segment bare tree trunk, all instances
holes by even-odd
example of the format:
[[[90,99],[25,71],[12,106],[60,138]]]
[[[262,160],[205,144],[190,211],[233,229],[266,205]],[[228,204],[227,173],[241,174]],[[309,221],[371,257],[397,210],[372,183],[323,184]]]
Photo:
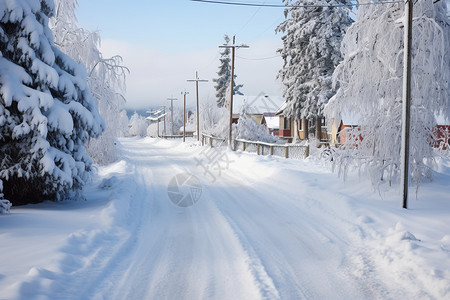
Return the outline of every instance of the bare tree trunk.
[[[293,139],[292,143],[299,143],[299,133],[298,124],[298,120],[294,119],[293,125],[294,125],[292,129],[293,131]]]
[[[315,136],[319,143],[318,142],[318,147],[320,147],[321,135],[321,117],[319,116],[315,118]]]
[[[308,120],[306,118],[302,118],[301,120],[302,124],[302,128],[304,132],[304,139],[309,140],[309,135]]]

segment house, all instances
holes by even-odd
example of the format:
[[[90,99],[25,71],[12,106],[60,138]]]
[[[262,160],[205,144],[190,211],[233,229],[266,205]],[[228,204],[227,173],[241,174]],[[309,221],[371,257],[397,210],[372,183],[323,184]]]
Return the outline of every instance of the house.
[[[278,136],[287,140],[288,142],[292,142],[296,134],[299,139],[303,140],[307,138],[307,128],[312,128],[316,126],[314,119],[308,120],[304,119],[300,120],[294,120],[284,115],[284,111],[286,107],[287,103],[285,101],[279,108],[276,113],[279,119],[279,132]],[[325,122],[325,118],[321,118],[320,123],[321,128],[321,132],[320,143],[329,143],[329,138],[327,132],[327,128]]]
[[[237,95],[233,96],[233,111],[232,122],[237,123],[240,115],[244,109],[246,114],[258,124],[267,126],[267,118],[268,116],[272,117],[275,113],[280,105],[284,102],[283,98],[278,96],[270,96],[264,93],[265,92],[260,92],[257,96]],[[271,121],[271,128],[268,127],[269,131],[275,132],[275,129]]]
[[[279,134],[279,117],[274,113],[264,113],[264,118],[268,129],[270,134],[274,136],[278,136]]]
[[[350,116],[344,115],[339,119],[333,119],[331,122],[331,133],[329,137],[330,144],[336,146],[342,144],[347,140],[349,132],[352,131],[351,129],[359,129],[358,125],[359,116]]]
[[[331,127],[330,144],[335,145],[340,145],[346,142],[349,138],[349,134],[352,134],[351,138],[356,142],[358,140],[363,140],[363,136],[357,133],[361,130],[360,129],[358,123],[359,116],[355,116],[351,117],[347,116],[343,116],[340,120],[336,121],[335,119],[332,120]],[[443,125],[450,123],[442,118],[437,118],[438,125],[435,126],[432,131],[433,133],[432,143],[433,147],[437,149],[446,150],[450,149],[450,125]]]

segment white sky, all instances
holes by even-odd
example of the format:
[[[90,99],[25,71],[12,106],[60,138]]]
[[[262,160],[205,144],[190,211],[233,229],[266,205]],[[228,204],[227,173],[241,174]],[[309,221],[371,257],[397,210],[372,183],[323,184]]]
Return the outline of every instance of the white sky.
[[[169,1],[157,0],[148,1],[140,0],[129,1],[121,0],[79,0],[78,19],[80,26],[89,30],[99,30],[102,37],[102,51],[105,56],[120,54],[131,71],[127,79],[127,106],[131,108],[145,108],[170,104],[166,99],[173,96],[182,100],[181,91],[188,90],[188,105],[193,106],[195,99],[195,85],[185,81],[194,78],[197,70],[200,78],[210,82],[200,84],[200,100],[215,99],[214,83],[210,80],[216,77],[219,64],[219,45],[223,44],[223,34],[231,35],[236,34],[237,44],[246,43],[250,48],[237,50],[236,66],[237,84],[244,84],[243,92],[247,95],[256,95],[263,91],[271,95],[281,96],[281,85],[276,80],[277,71],[282,67],[282,60],[275,51],[282,46],[281,35],[275,35],[274,30],[284,17],[282,8],[262,8],[229,6],[192,2],[188,0],[173,0]],[[281,4],[280,0],[262,1],[262,2]],[[179,101],[173,105],[181,105],[183,101]]]

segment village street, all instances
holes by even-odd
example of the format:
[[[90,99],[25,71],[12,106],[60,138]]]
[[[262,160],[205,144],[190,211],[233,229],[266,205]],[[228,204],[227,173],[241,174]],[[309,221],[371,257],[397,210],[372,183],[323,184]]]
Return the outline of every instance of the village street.
[[[128,138],[120,140],[122,159],[113,165],[99,169],[98,181],[87,190],[87,208],[83,208],[84,223],[80,223],[79,211],[72,209],[46,213],[46,221],[51,223],[56,214],[66,218],[63,227],[72,222],[82,227],[68,235],[47,261],[33,260],[33,266],[26,276],[5,276],[0,282],[8,299],[163,299],[343,299],[418,298],[440,298],[449,292],[448,273],[426,257],[443,260],[450,254],[440,249],[442,235],[448,228],[443,217],[425,221],[427,213],[437,215],[434,210],[420,210],[405,217],[397,205],[372,193],[367,182],[351,181],[345,184],[325,167],[312,160],[303,161],[261,156],[215,148],[201,147],[192,140],[186,144],[168,140]],[[411,231],[417,234],[420,222],[423,242],[397,237]],[[19,258],[6,254],[5,263],[11,260],[11,271],[15,268],[14,259],[21,259],[23,267],[25,257]],[[8,243],[17,243],[21,233],[14,228]],[[10,217],[30,212],[26,209],[18,208]],[[409,262],[419,256],[423,257],[414,265]],[[34,247],[38,253],[42,236]],[[8,287],[9,277],[16,282]],[[44,243],[41,250],[50,251]],[[37,230],[35,236],[46,235]],[[431,276],[430,269],[438,273]]]

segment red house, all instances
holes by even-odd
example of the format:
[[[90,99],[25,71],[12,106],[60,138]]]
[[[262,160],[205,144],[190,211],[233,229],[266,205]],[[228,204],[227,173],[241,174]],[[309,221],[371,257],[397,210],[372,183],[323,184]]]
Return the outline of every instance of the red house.
[[[443,150],[447,150],[450,149],[450,125],[437,125],[433,130],[433,147],[436,148]]]

